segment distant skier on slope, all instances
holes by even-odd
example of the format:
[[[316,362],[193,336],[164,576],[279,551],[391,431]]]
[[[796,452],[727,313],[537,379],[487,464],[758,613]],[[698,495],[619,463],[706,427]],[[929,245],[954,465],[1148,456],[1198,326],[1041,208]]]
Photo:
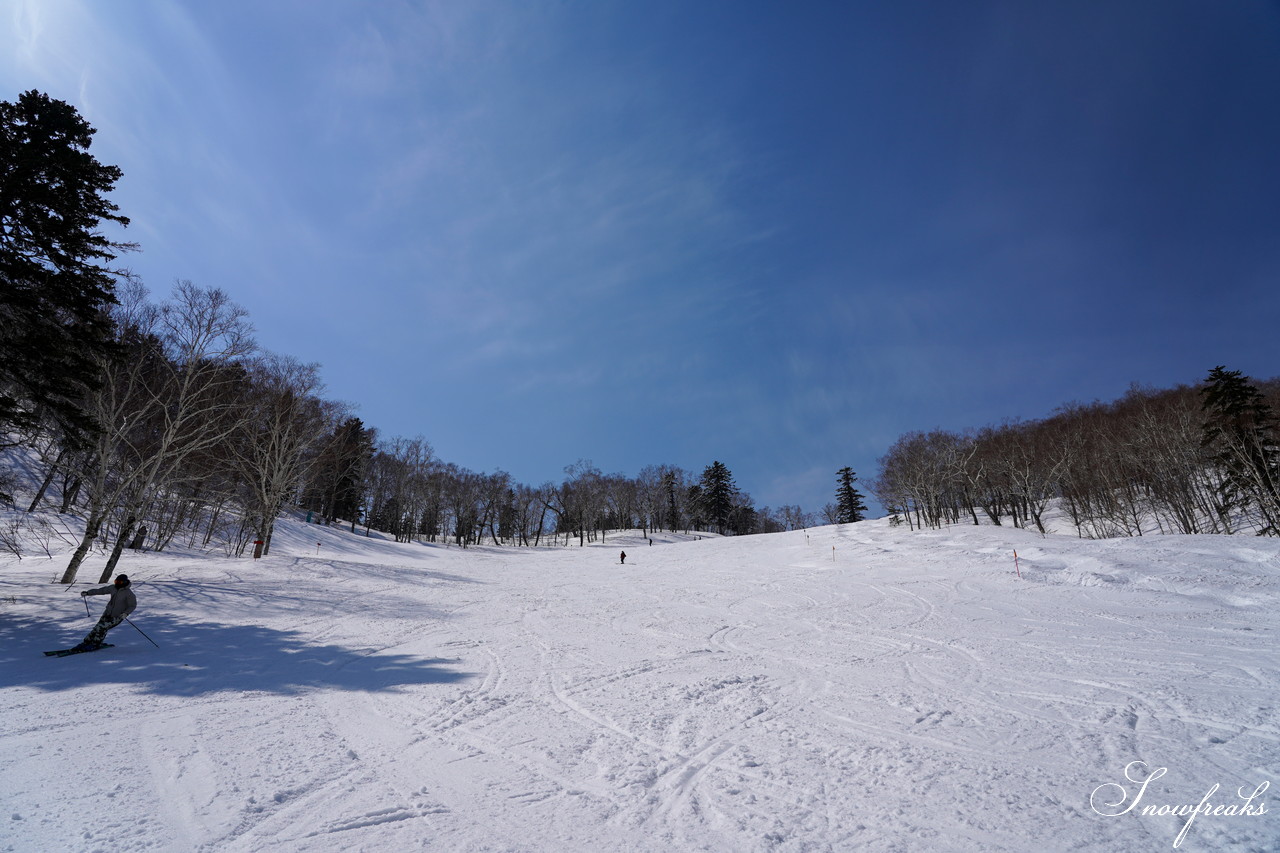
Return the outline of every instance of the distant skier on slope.
[[[136,597],[131,588],[131,583],[127,575],[119,574],[112,585],[83,591],[81,596],[100,595],[110,595],[111,597],[99,621],[76,649],[81,650],[91,650],[101,647],[108,631],[117,626],[136,609]]]
[[[625,551],[622,551],[620,560],[621,564],[625,564],[626,556],[626,555]]]

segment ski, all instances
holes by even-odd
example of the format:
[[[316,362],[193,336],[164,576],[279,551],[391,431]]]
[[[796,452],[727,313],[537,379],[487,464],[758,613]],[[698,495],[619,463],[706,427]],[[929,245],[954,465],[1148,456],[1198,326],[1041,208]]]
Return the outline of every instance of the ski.
[[[76,647],[68,649],[45,651],[44,656],[55,656],[60,657],[101,650],[114,647],[114,644],[104,644],[94,649],[83,649]]]

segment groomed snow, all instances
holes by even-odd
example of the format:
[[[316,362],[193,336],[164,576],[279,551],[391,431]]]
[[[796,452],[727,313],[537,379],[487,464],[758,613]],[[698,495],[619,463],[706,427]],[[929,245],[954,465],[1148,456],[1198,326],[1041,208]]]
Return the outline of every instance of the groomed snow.
[[[1139,812],[1144,807],[1197,805],[1216,784],[1208,805],[1264,806],[1271,791],[1240,799],[1279,775],[1280,540],[1245,537],[1148,537],[1098,542],[989,527],[913,533],[878,521],[769,536],[648,544],[631,534],[590,548],[528,549],[401,545],[286,521],[267,559],[129,554],[120,567],[134,578],[139,607],[134,620],[161,648],[126,624],[112,632],[113,649],[58,660],[39,653],[76,643],[92,624],[79,595],[50,582],[66,558],[0,563],[0,850],[7,851],[845,851],[1138,851],[1171,849],[1188,818]],[[1261,814],[1197,814],[1180,850],[1280,850],[1280,808]],[[1105,803],[1138,796],[1137,779],[1165,768],[1126,815],[1110,816]],[[86,563],[81,580],[96,580],[101,555]],[[105,598],[89,599],[95,620]]]

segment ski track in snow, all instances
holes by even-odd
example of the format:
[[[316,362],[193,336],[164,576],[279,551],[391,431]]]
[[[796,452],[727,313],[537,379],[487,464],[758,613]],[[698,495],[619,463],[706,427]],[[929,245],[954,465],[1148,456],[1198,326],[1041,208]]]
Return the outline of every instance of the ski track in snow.
[[[1280,765],[1279,669],[1280,542],[1236,537],[1153,537],[1095,542],[988,527],[913,533],[873,522],[770,536],[647,546],[624,533],[597,547],[529,550],[400,545],[284,522],[272,557],[257,561],[150,555],[129,558],[139,597],[138,623],[163,645],[157,650],[123,625],[111,634],[118,648],[59,660],[38,656],[86,630],[83,606],[31,561],[2,564],[4,666],[0,673],[0,851],[530,851],[1169,850],[1185,818],[1098,815],[1089,795],[1137,760],[1169,771],[1147,794],[1151,803],[1196,803],[1215,782],[1226,795],[1274,778]],[[1280,822],[1267,816],[1197,818],[1182,850],[1277,850]],[[1012,549],[1019,551],[1024,580],[1013,575]],[[615,564],[619,546],[632,553],[626,567]]]

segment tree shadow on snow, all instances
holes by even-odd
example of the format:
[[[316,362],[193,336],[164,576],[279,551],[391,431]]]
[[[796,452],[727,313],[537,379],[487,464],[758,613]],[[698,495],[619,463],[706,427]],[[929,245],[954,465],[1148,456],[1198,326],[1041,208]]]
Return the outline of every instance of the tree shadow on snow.
[[[141,607],[146,604],[145,618],[152,618],[157,608],[175,605],[216,618],[223,613],[232,618],[250,613],[262,619],[289,614],[313,618],[329,614],[336,616],[357,611],[372,612],[388,618],[434,620],[447,617],[446,611],[423,602],[422,598],[404,595],[393,581],[385,583],[380,589],[352,586],[301,586],[286,578],[245,577],[229,571],[225,577],[216,581],[173,578],[137,581],[133,585]],[[481,582],[444,574],[419,572],[415,579],[420,584],[433,580],[476,584]],[[95,620],[102,606],[93,612]]]
[[[116,647],[63,658],[44,657],[41,651],[75,645],[92,624],[87,623],[77,632],[51,629],[49,623],[10,613],[0,628],[0,689],[21,685],[45,691],[66,690],[90,685],[133,686],[142,691],[163,696],[200,696],[222,692],[259,692],[278,695],[292,695],[327,689],[392,693],[414,685],[457,683],[475,675],[454,669],[458,661],[389,651],[372,644],[365,648],[319,643],[300,632],[186,620],[163,615],[149,616],[141,627],[160,647],[154,646],[127,622],[110,631],[108,639]]]

